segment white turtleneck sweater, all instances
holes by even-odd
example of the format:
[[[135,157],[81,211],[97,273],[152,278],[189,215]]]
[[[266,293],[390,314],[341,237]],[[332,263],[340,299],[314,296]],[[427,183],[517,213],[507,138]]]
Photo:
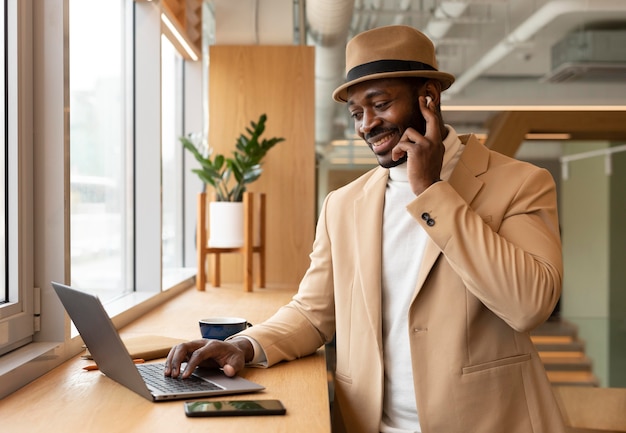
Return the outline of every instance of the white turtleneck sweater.
[[[416,290],[417,278],[428,236],[420,224],[416,222],[406,210],[406,206],[416,198],[408,181],[406,163],[390,169],[386,192],[383,217],[382,256],[382,324],[384,373],[384,390],[383,413],[380,429],[381,433],[406,433],[421,432],[417,410],[414,389],[408,327],[408,312],[412,296]],[[445,151],[441,179],[447,180],[461,155],[463,148],[455,131],[448,126],[449,134],[444,141]]]
[[[426,233],[406,210],[406,206],[416,198],[408,181],[406,163],[390,169],[386,192],[383,218],[382,311],[383,323],[384,391],[383,416],[380,427],[381,433],[406,433],[421,432],[416,406],[408,332],[408,310],[411,298],[416,288],[416,281],[427,239]],[[441,180],[448,180],[464,148],[453,128],[446,125],[449,132],[444,142],[445,151],[441,175]],[[254,350],[254,358],[247,366],[267,367],[267,359],[264,351],[258,342],[250,337],[244,336],[252,343]]]

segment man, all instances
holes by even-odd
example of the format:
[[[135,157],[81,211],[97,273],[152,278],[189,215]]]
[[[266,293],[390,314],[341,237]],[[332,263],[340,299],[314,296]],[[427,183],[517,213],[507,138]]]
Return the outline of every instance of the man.
[[[390,26],[363,32],[348,43],[346,51],[347,82],[333,92],[334,100],[347,103],[358,133],[373,151],[381,166],[328,195],[321,210],[310,265],[293,300],[265,322],[247,330],[227,342],[198,340],[177,346],[169,353],[165,375],[179,376],[181,362],[189,360],[184,378],[199,364],[221,365],[228,376],[235,374],[247,363],[268,365],[308,355],[336,336],[335,402],[333,408],[333,431],[365,432],[484,433],[557,433],[565,430],[541,361],[529,337],[529,331],[547,319],[561,294],[562,265],[554,180],[547,171],[488,150],[472,135],[458,136],[452,127],[444,125],[440,109],[441,93],[451,85],[455,77],[437,70],[433,44],[419,31],[407,26]]]

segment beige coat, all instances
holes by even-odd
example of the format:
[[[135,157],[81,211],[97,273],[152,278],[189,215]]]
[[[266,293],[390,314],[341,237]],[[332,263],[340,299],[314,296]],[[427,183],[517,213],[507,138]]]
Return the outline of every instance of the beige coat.
[[[472,136],[460,136],[466,148],[448,182],[438,182],[415,199],[407,208],[430,236],[411,306],[408,320],[417,407],[423,433],[563,433],[561,417],[542,364],[529,337],[529,332],[548,318],[561,292],[562,263],[554,181],[548,172],[488,150]],[[383,371],[381,325],[381,241],[382,213],[388,170],[377,168],[328,196],[320,214],[309,268],[293,301],[264,323],[245,331],[263,345],[270,365],[310,354],[336,334],[337,357],[333,422],[335,431],[378,432],[383,403]]]

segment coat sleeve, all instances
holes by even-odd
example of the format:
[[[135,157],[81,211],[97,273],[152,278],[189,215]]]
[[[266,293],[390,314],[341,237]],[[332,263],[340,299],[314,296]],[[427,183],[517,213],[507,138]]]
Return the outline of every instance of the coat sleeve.
[[[325,201],[317,225],[313,249],[310,255],[311,263],[300,284],[298,292],[289,304],[282,307],[271,317],[266,321],[250,328],[242,333],[257,340],[264,350],[267,358],[268,366],[284,360],[293,360],[313,353],[320,347],[331,340],[335,332],[332,257],[326,222],[330,194]]]
[[[517,331],[524,332],[531,330],[546,320],[553,310],[561,291],[563,269],[554,180],[547,171],[518,161],[508,168],[508,176],[503,176],[502,172],[506,167],[486,172],[480,179],[483,183],[482,188],[468,204],[449,182],[438,182],[425,191],[409,205],[408,210],[423,227],[442,252],[445,259],[464,282],[466,289],[479,299],[482,303]]]

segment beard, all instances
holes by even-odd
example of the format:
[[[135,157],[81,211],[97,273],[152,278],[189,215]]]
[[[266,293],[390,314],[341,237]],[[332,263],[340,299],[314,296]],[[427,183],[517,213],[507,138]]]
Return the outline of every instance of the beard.
[[[382,158],[377,155],[376,154],[377,160],[378,162],[381,167],[389,169],[400,165],[404,163],[408,160],[408,158],[407,154],[405,154],[399,159],[395,161],[393,159],[389,158]]]

